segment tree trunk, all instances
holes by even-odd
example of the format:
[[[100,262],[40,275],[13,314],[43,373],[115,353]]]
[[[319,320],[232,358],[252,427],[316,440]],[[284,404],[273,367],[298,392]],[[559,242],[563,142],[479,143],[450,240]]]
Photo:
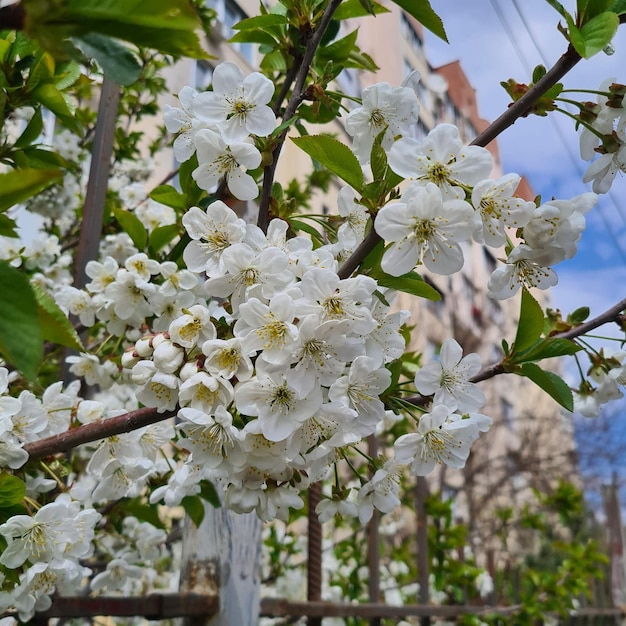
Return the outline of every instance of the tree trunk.
[[[260,601],[260,564],[262,523],[255,513],[237,514],[222,508],[217,509],[206,503],[204,521],[197,528],[187,516],[184,531],[180,590],[219,596],[220,609],[218,615],[201,620],[196,617],[182,621],[183,626],[257,626]]]

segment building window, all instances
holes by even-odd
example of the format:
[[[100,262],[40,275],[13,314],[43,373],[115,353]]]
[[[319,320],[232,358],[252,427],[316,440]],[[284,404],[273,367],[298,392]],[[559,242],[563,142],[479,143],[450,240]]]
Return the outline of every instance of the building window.
[[[233,30],[233,26],[249,16],[239,6],[234,0],[208,0],[207,5],[214,9],[221,26],[221,35],[228,40],[238,31]],[[239,53],[250,65],[254,65],[255,46],[250,43],[238,43],[231,44],[233,49]]]
[[[409,44],[413,52],[421,56],[423,52],[423,41],[405,13],[402,13],[400,27],[402,35]]]
[[[514,411],[513,406],[508,400],[504,398],[500,398],[500,408],[502,419],[502,423],[510,430],[514,430]]]
[[[193,86],[199,91],[206,90],[211,83],[214,69],[212,65],[203,60],[197,60],[195,64],[194,75],[194,81]]]
[[[494,272],[497,266],[497,262],[496,259],[490,251],[483,247],[483,251],[485,263],[487,270],[490,274]]]

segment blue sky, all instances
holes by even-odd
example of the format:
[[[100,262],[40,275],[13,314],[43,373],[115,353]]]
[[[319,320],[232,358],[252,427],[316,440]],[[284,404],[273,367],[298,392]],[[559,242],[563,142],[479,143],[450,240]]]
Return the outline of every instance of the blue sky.
[[[450,45],[428,34],[425,48],[430,61],[434,67],[459,59],[463,69],[476,89],[481,115],[488,120],[496,119],[511,101],[499,82],[513,77],[520,82],[530,81],[529,69],[541,63],[551,66],[567,47],[567,42],[556,29],[560,16],[543,0],[431,0],[432,7],[443,19]],[[587,226],[576,257],[556,266],[560,280],[552,295],[554,304],[566,311],[589,303],[595,315],[626,295],[626,289],[620,290],[626,279],[626,177],[618,175],[609,197],[601,196],[599,205],[588,215]],[[499,138],[504,170],[525,175],[543,199],[566,198],[591,190],[590,185],[582,184],[582,176],[587,166],[579,157],[578,138],[573,122],[560,113],[554,113],[547,118],[531,117],[519,120]],[[563,81],[566,88],[596,88],[608,76],[626,84],[626,26],[621,26],[613,42],[615,53],[611,56],[601,53],[589,60],[581,62]],[[564,6],[574,13],[575,1],[561,0]],[[580,94],[579,99],[596,100],[591,94]]]

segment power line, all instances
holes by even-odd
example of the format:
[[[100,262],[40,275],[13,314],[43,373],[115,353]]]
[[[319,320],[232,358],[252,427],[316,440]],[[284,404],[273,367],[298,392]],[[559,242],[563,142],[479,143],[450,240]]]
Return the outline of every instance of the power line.
[[[532,70],[517,40],[515,33],[508,23],[501,8],[497,3],[497,0],[490,0],[491,4],[509,39],[520,62],[530,76]],[[576,171],[582,179],[583,174],[580,161],[574,153],[561,128],[553,117],[549,116],[561,144],[565,149]],[[521,9],[517,0],[511,0],[514,7],[528,35],[544,65],[548,65],[546,58],[526,18]],[[606,216],[599,206],[597,213],[600,217],[622,261],[626,264],[626,253],[623,248]],[[610,190],[606,195],[612,202],[617,213],[626,226],[626,219]]]

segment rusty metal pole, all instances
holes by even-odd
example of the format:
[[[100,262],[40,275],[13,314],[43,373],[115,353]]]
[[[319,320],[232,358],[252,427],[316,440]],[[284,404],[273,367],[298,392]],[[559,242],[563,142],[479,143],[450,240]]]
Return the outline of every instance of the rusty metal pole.
[[[429,563],[428,540],[427,514],[425,505],[428,494],[428,485],[425,477],[417,477],[415,490],[417,519],[417,556],[418,572],[419,594],[419,603],[425,605],[429,604]],[[420,619],[421,626],[431,626],[431,616],[425,616]]]
[[[316,482],[309,487],[308,496],[308,549],[307,572],[307,601],[317,601],[321,600],[322,594],[322,527],[316,512],[316,508],[320,501],[322,488],[321,482]],[[307,622],[308,626],[322,626],[322,617],[310,617]]]
[[[370,603],[380,603],[380,512],[375,508],[372,517],[368,525],[368,568],[369,572],[368,589],[369,599]],[[370,457],[375,458],[378,456],[378,441],[375,435],[371,435],[368,439],[368,453]],[[376,617],[370,620],[370,626],[380,626],[382,618]]]

